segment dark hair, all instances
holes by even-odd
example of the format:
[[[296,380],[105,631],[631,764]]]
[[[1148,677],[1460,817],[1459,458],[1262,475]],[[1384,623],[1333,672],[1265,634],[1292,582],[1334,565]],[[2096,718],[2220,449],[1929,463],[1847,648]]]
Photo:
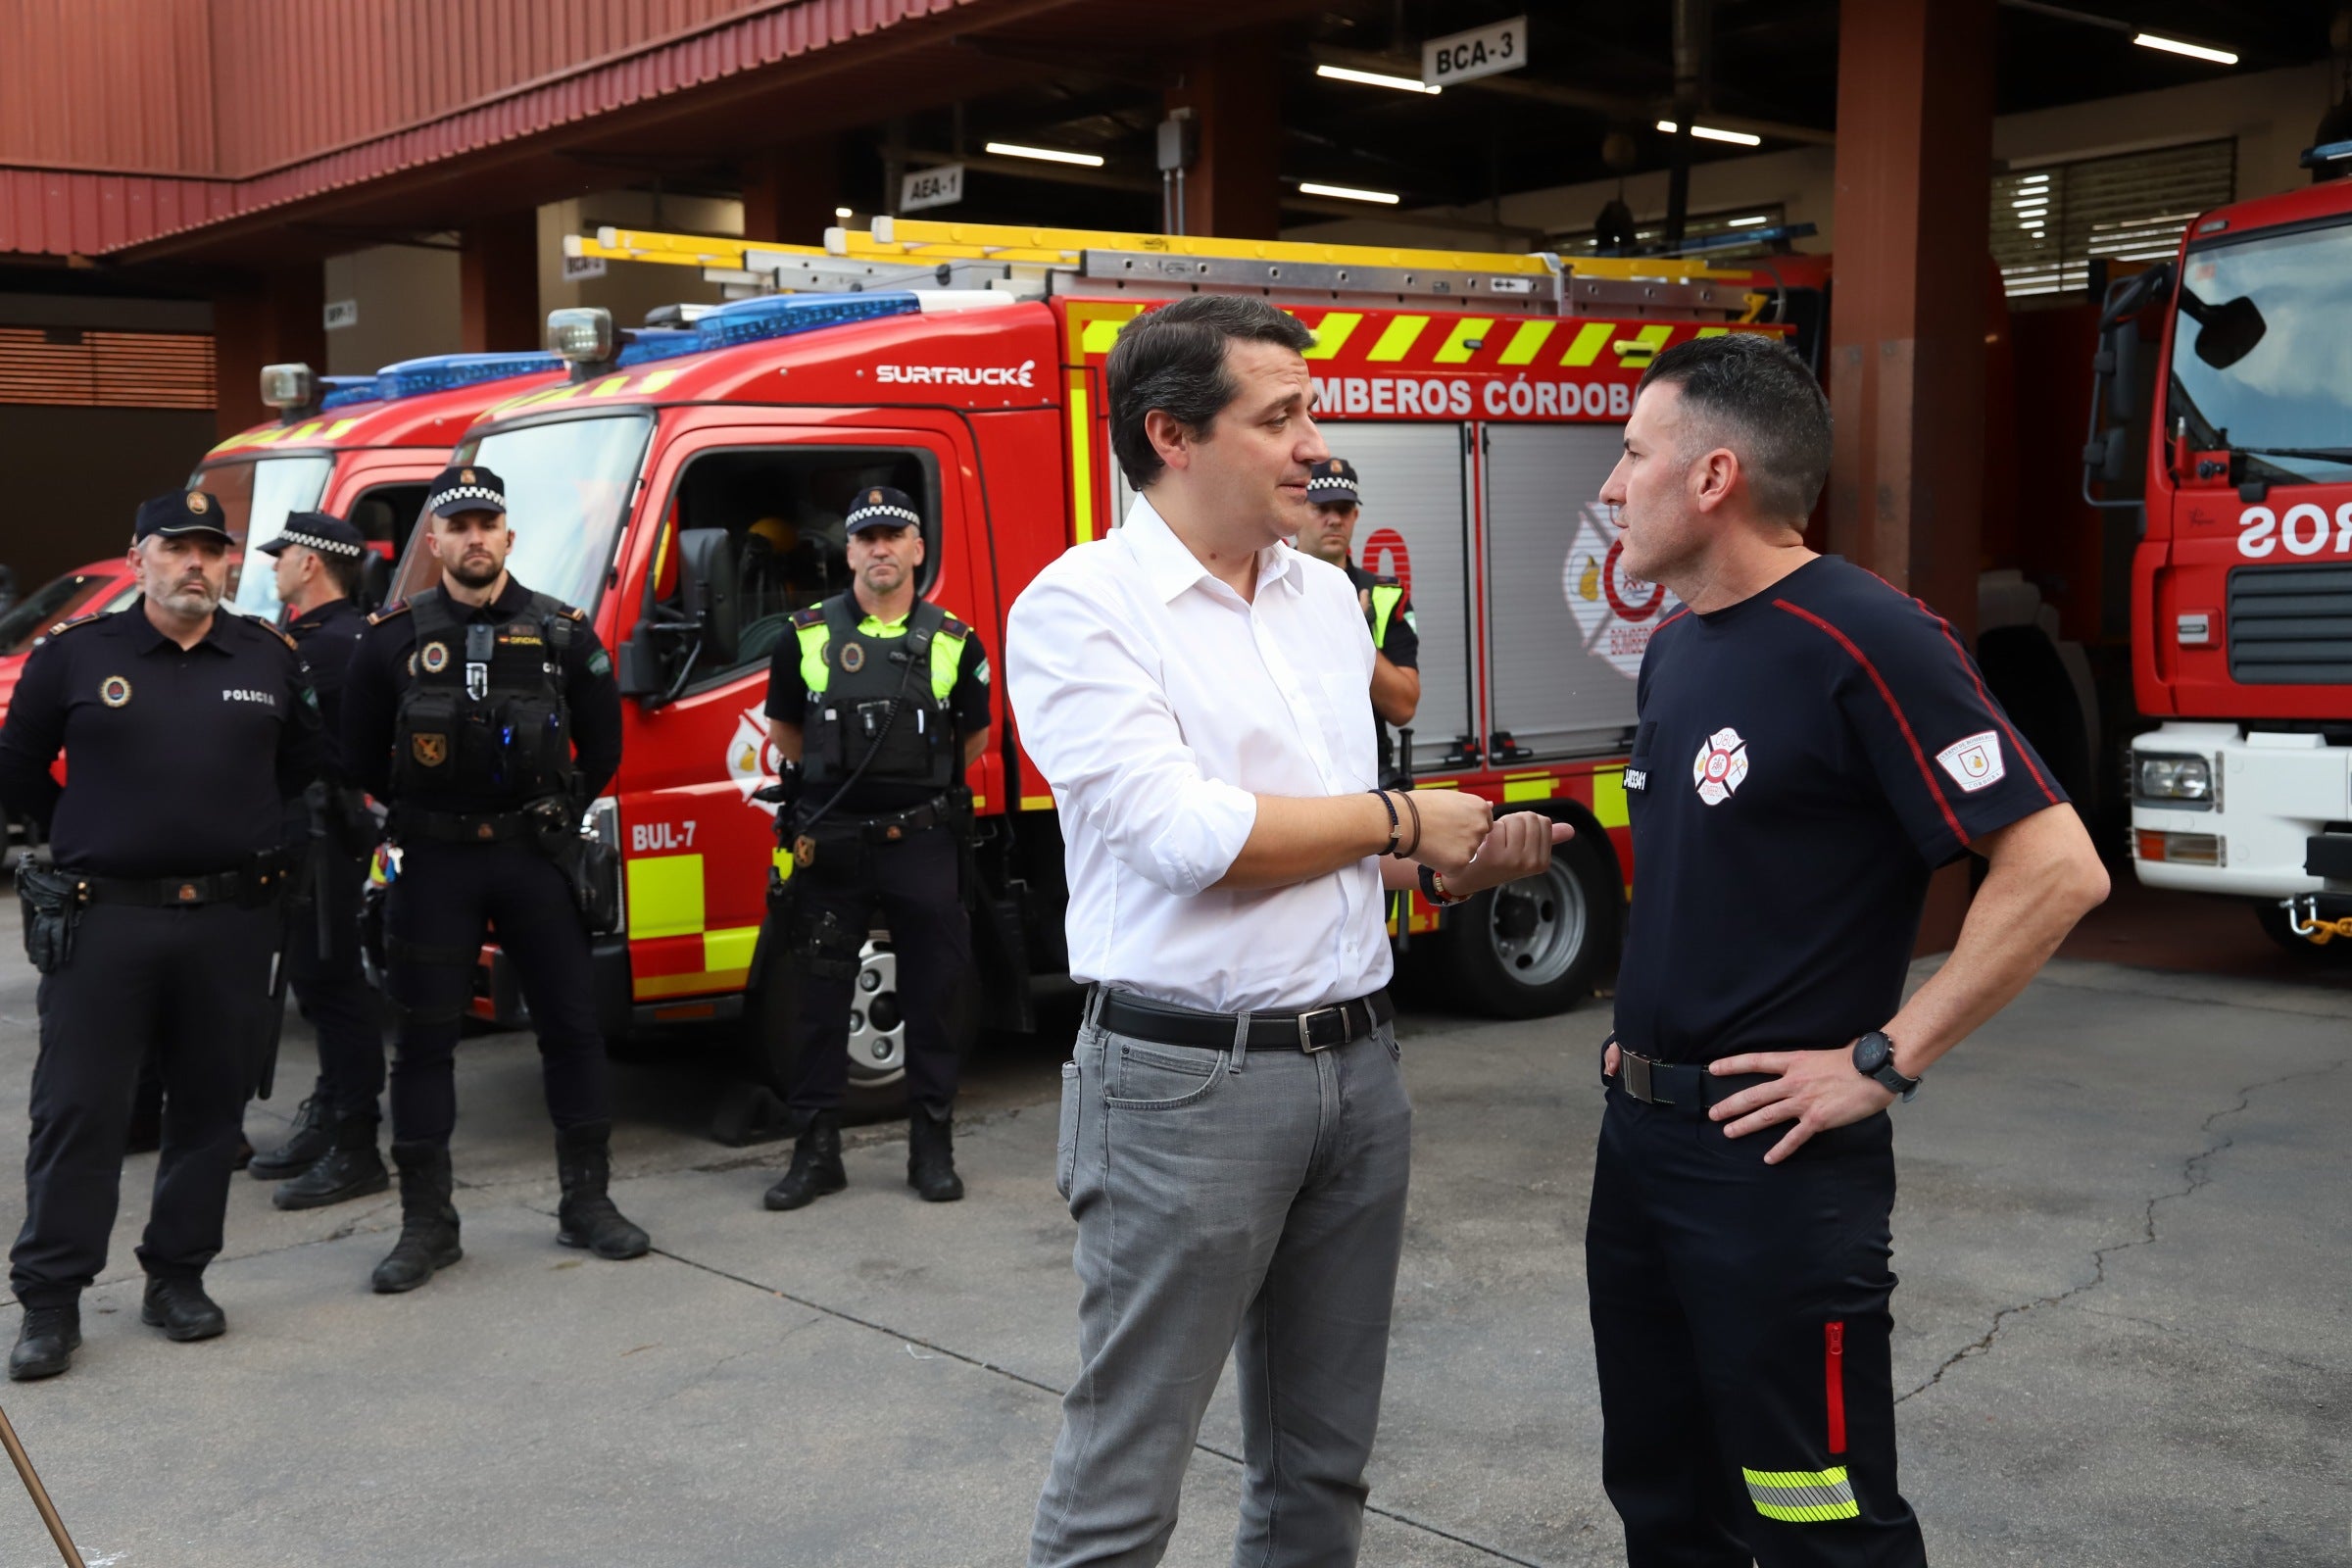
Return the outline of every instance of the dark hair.
[[[1642,376],[1636,395],[1655,384],[1678,384],[1697,441],[1730,448],[1738,457],[1760,511],[1777,517],[1802,518],[1810,513],[1828,476],[1832,456],[1832,419],[1827,398],[1806,365],[1779,339],[1759,333],[1736,332],[1690,340],[1660,352]]]
[[[344,597],[356,599],[360,594],[364,578],[364,557],[346,557],[318,552],[318,557],[330,579]]]
[[[1192,431],[1204,431],[1239,392],[1225,362],[1230,340],[1272,342],[1301,353],[1315,342],[1312,333],[1297,319],[1254,296],[1196,295],[1140,316],[1124,326],[1107,357],[1106,377],[1113,453],[1132,485],[1142,491],[1157,480],[1165,466],[1147,434],[1146,417],[1154,409],[1165,413]]]

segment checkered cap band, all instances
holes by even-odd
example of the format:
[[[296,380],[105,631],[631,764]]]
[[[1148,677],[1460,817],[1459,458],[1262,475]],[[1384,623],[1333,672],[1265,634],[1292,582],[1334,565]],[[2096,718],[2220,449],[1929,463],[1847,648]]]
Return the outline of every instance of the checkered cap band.
[[[287,544],[302,547],[323,554],[357,558],[366,554],[366,547],[304,532],[297,529],[287,528],[278,535],[278,539]]]
[[[1358,488],[1352,479],[1338,475],[1317,475],[1310,478],[1307,485],[1309,493],[1319,490],[1344,490],[1353,495]]]
[[[911,526],[921,527],[921,519],[918,514],[908,508],[883,504],[861,506],[852,511],[845,520],[845,529],[854,530],[863,521],[877,517],[890,518]]]
[[[481,501],[502,512],[507,509],[503,495],[493,488],[477,484],[462,484],[434,493],[428,501],[427,510],[437,514],[453,503],[466,501]]]

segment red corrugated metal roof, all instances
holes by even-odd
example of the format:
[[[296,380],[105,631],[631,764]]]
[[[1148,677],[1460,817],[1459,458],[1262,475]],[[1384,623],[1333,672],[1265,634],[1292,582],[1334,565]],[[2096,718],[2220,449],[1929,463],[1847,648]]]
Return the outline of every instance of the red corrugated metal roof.
[[[991,6],[989,0],[745,0],[729,14],[710,18],[731,0],[619,0],[640,21],[701,16],[682,28],[597,58],[591,50],[628,25],[599,34],[588,24],[615,0],[555,0],[554,8],[575,26],[546,35],[590,55],[580,65],[514,85],[410,124],[243,178],[208,180],[50,171],[0,164],[0,252],[100,256],[375,180],[674,94],[686,94],[731,77],[934,16],[984,7],[1005,12],[1051,9],[1051,0]],[[265,156],[274,139],[249,131],[257,117],[285,106],[279,94],[302,90],[285,76],[264,76],[229,95],[244,107],[223,112],[223,138]],[[467,36],[435,38],[419,24],[399,66],[376,56],[383,71],[446,71],[466,80],[465,52],[480,43]],[[389,110],[418,101],[412,92],[398,92],[372,106]],[[273,10],[267,0],[248,0],[237,15]],[[464,14],[480,17],[498,9],[467,6]]]

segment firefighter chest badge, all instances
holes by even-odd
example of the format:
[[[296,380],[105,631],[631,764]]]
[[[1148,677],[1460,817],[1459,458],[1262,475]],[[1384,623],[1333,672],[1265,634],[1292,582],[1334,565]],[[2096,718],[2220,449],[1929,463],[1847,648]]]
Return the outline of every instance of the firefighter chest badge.
[[[812,864],[816,857],[816,844],[812,838],[805,834],[795,838],[792,849],[793,858],[796,866],[805,870]]]
[[[105,678],[100,684],[99,693],[102,704],[111,709],[121,709],[127,704],[131,696],[131,685],[125,677],[116,675]]]
[[[448,758],[448,737],[442,733],[419,732],[412,735],[412,756],[418,764],[425,767],[439,767]]]
[[[839,653],[839,662],[845,672],[854,674],[862,669],[866,656],[861,644],[853,640],[844,642]]]
[[[1693,779],[1696,792],[1706,805],[1716,806],[1731,798],[1747,776],[1750,764],[1746,743],[1734,728],[1726,727],[1711,734],[1694,758]]]

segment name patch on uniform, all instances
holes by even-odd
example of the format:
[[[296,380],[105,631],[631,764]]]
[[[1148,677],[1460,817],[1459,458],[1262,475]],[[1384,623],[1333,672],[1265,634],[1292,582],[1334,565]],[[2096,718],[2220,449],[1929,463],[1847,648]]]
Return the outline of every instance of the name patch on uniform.
[[[106,677],[100,684],[99,693],[102,703],[111,709],[119,709],[126,705],[131,696],[131,685],[125,677],[117,675]]]
[[[228,688],[222,691],[223,701],[252,703],[275,709],[277,698],[271,693],[260,689]]]
[[[418,662],[424,671],[431,673],[439,673],[447,667],[450,660],[450,651],[446,645],[438,641],[425,643],[417,654]]]
[[[1695,757],[1693,764],[1694,787],[1705,805],[1718,805],[1731,797],[1748,775],[1750,764],[1746,743],[1734,728],[1726,727],[1710,735]]]
[[[1647,786],[1647,771],[1630,768],[1624,770],[1623,779],[1623,788],[1628,791],[1645,791]]]
[[[1974,793],[2000,781],[2005,775],[2005,766],[1997,732],[1985,731],[1963,738],[1937,753],[1936,761],[1965,792]]]

